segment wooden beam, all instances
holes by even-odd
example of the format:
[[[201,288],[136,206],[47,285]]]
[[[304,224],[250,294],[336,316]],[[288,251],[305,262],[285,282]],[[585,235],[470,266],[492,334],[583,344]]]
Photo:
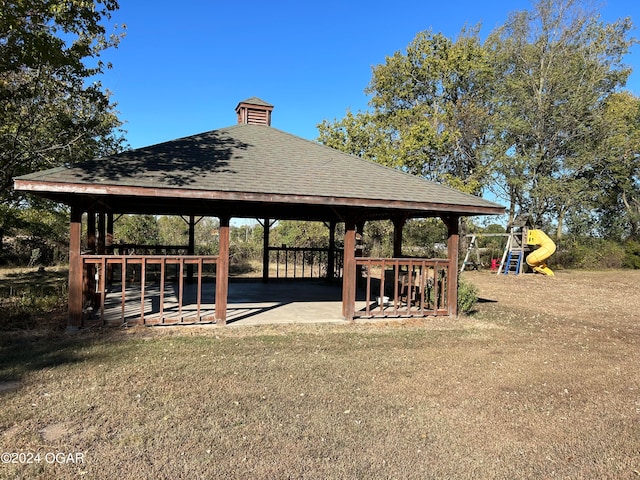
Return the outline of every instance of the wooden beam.
[[[113,246],[114,224],[114,219],[113,212],[106,212],[106,230],[105,245],[105,249],[107,253],[113,255],[113,251],[112,246]],[[110,286],[113,280],[113,264],[108,264],[106,273],[107,283]]]
[[[407,219],[405,215],[401,216],[394,217],[393,222],[394,227],[393,246],[393,257],[398,258],[402,258],[403,228]]]
[[[96,215],[95,208],[93,206],[87,210],[87,248],[90,254],[96,254]],[[86,271],[83,280],[83,294],[85,299],[93,299],[93,294],[95,291],[95,264],[88,264],[86,267]]]
[[[331,281],[335,278],[335,234],[337,222],[335,221],[330,221],[328,226],[329,230],[329,249],[327,259],[327,280]]]
[[[229,265],[230,221],[230,217],[220,217],[218,262],[216,270],[216,285],[215,308],[215,316],[217,325],[226,325],[229,271],[228,269]]]
[[[69,279],[68,302],[68,329],[76,329],[82,327],[83,287],[83,269],[81,253],[81,236],[82,212],[78,206],[71,206],[70,225],[69,260]]]
[[[447,253],[448,259],[448,263],[447,300],[448,311],[450,316],[457,316],[458,268],[459,233],[459,216],[455,215],[442,217],[442,218],[448,229]]]
[[[344,265],[342,296],[342,313],[345,320],[353,320],[355,309],[356,287],[356,272],[355,249],[355,245],[356,225],[354,220],[350,219],[345,222],[344,251]]]
[[[263,229],[263,258],[262,281],[264,283],[268,283],[269,277],[269,255],[270,227],[271,225],[270,220],[267,216],[264,220]]]
[[[196,224],[194,215],[190,215],[188,222],[188,244],[187,255],[194,255],[195,251],[195,226]],[[193,270],[194,266],[188,263],[187,268],[187,282],[192,285],[193,279]]]
[[[104,255],[105,251],[106,239],[106,213],[101,209],[98,213],[98,224],[96,244],[96,253],[100,255]]]
[[[96,213],[94,208],[90,208],[87,212],[87,247],[91,254],[96,254]]]
[[[411,216],[437,215],[441,213],[460,215],[504,214],[505,210],[502,206],[488,202],[482,205],[455,204],[432,202],[420,202],[409,200],[389,200],[365,198],[333,197],[299,194],[288,194],[202,190],[198,189],[124,186],[101,184],[75,184],[64,182],[46,182],[15,179],[14,184],[16,190],[35,192],[65,203],[72,195],[131,197],[146,197],[149,201],[154,213],[158,213],[158,205],[164,200],[169,205],[175,205],[177,201],[184,203],[189,200],[196,200],[249,203],[281,204],[280,208],[287,205],[300,205],[306,208],[315,205],[326,207],[340,207],[372,209],[378,208],[388,212],[401,210],[411,212]],[[248,212],[247,216],[256,216]],[[196,203],[202,206],[202,201]],[[129,206],[136,207],[128,202]]]

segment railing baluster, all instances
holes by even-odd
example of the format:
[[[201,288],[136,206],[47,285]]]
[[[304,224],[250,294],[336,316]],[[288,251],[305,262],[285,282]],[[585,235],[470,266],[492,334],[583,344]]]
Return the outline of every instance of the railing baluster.
[[[102,257],[100,264],[99,280],[100,298],[100,314],[101,322],[104,327],[105,324],[105,319],[104,314],[106,295],[106,257]]]
[[[399,278],[400,280],[399,273],[399,262],[396,260],[393,265],[394,270],[394,309],[393,311],[394,315],[398,315],[399,299]]]
[[[371,262],[366,263],[367,278],[366,282],[367,288],[366,286],[365,307],[365,312],[366,316],[370,316],[370,310],[371,300],[370,296],[371,286]]]
[[[179,286],[178,309],[178,320],[181,324],[183,320],[182,315],[183,293],[184,271],[184,258],[179,256],[179,280],[178,284]]]
[[[121,275],[121,323],[124,324],[125,320],[125,315],[126,293],[126,276],[127,262],[126,257],[123,257],[123,261]]]
[[[198,259],[198,272],[197,295],[197,310],[196,321],[199,322],[200,320],[201,303],[202,281],[202,274],[203,260],[200,256]]]
[[[444,259],[378,258],[368,258],[360,257],[356,259],[356,265],[367,267],[367,276],[365,296],[366,304],[364,308],[356,312],[356,317],[382,316],[386,317],[391,314],[395,316],[413,316],[442,315],[446,314],[446,305],[442,305],[441,292],[446,291],[446,272],[447,266]],[[371,310],[371,272],[374,266],[380,268],[380,302],[379,309]],[[387,289],[393,292],[393,310],[384,308],[384,297]],[[402,307],[400,299],[405,292],[405,287],[407,298],[406,306]],[[392,289],[388,284],[389,280],[395,282]],[[387,269],[391,267],[394,269],[389,271],[390,275],[386,275]],[[434,300],[434,305],[430,305],[432,296]],[[402,280],[406,273],[406,281]],[[404,283],[402,291],[399,287]]]
[[[165,286],[166,264],[166,259],[164,256],[161,260],[160,269],[160,287],[159,310],[159,323],[164,324],[164,304]]]
[[[204,322],[208,315],[203,314],[202,302],[203,298],[203,280],[205,265],[217,265],[219,258],[215,256],[139,255],[84,255],[82,259],[83,265],[83,281],[87,281],[88,271],[94,271],[98,277],[92,294],[94,299],[96,311],[99,311],[99,321],[104,325],[109,325],[118,304],[108,307],[107,296],[107,272],[112,270],[113,265],[120,265],[121,270],[120,277],[121,286],[120,299],[120,322],[125,325],[127,316],[127,296],[129,301],[136,298],[136,291],[131,295],[127,295],[127,271],[129,266],[140,268],[140,307],[137,322],[147,325],[158,323],[166,323],[166,298],[167,292],[166,287],[168,268],[171,263],[176,264],[178,289],[178,321],[184,323],[183,311],[185,296],[185,286],[184,282],[185,266],[189,264],[198,264],[198,278],[196,294],[196,314],[193,322]],[[148,270],[153,266],[160,264],[160,277],[150,280],[153,282],[160,281],[160,288],[158,318],[151,319],[146,313],[146,301],[150,299],[152,307],[149,315],[154,316],[153,298],[149,297],[153,290],[146,289],[146,285],[149,275]],[[131,278],[130,282],[135,282],[135,278]],[[134,307],[132,314],[136,316]],[[87,266],[94,266],[90,270]]]
[[[141,292],[141,322],[144,326],[145,322],[145,317],[144,313],[145,309],[145,294],[146,272],[146,265],[145,258],[147,257],[142,257],[140,265],[141,271],[140,276],[141,274],[141,288],[140,286]]]

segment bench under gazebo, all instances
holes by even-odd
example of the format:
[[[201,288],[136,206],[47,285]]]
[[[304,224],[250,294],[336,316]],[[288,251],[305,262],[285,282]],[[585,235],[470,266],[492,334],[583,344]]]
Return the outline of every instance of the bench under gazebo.
[[[342,317],[349,320],[359,317],[457,315],[459,218],[463,216],[503,214],[502,206],[348,154],[270,127],[273,106],[255,97],[238,103],[236,125],[114,155],[16,177],[15,190],[32,193],[70,206],[69,305],[69,327],[85,326],[90,305],[93,317],[104,318],[106,308],[115,301],[124,320],[128,299],[128,267],[137,266],[139,275],[136,280],[141,307],[135,321],[146,324],[226,322],[229,279],[229,230],[231,218],[259,219],[264,228],[263,281],[268,282],[269,228],[275,220],[323,221],[329,228],[326,276],[342,276]],[[158,251],[148,254],[130,254],[113,244],[113,219],[124,214],[178,215],[188,220],[190,236],[185,253]],[[446,259],[402,258],[402,228],[408,219],[438,217],[446,224],[448,234]],[[391,259],[362,257],[355,238],[367,221],[392,220],[394,227],[394,255]],[[219,218],[218,255],[194,255],[193,233],[195,218],[209,216]],[[340,272],[336,270],[335,230],[338,223],[345,224]],[[168,306],[169,271],[175,278],[177,305]],[[158,277],[152,289],[144,275],[152,264]],[[87,250],[82,252],[82,219],[86,218]],[[362,286],[361,302],[356,302],[357,285]],[[194,294],[189,296],[187,285],[191,283]],[[116,294],[109,286],[117,283]],[[145,302],[156,305],[146,309]]]

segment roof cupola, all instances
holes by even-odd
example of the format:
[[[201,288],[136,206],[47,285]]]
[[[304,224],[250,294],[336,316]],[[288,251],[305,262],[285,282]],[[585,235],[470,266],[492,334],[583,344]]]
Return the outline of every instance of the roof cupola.
[[[252,97],[248,99],[240,102],[236,107],[236,111],[238,118],[238,124],[264,125],[269,126],[271,125],[271,114],[274,106],[256,97]]]

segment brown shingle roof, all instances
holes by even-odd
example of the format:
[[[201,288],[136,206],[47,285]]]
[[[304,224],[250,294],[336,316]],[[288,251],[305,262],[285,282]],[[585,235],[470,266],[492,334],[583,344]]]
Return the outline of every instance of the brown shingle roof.
[[[16,188],[38,192],[54,192],[58,195],[89,192],[98,195],[115,195],[127,188],[135,189],[134,196],[146,196],[186,198],[251,200],[261,202],[300,203],[360,206],[374,206],[378,208],[405,209],[428,212],[447,211],[463,214],[503,214],[503,207],[485,200],[339,151],[267,126],[253,125],[237,125],[130,151],[104,158],[29,174],[16,179]]]

